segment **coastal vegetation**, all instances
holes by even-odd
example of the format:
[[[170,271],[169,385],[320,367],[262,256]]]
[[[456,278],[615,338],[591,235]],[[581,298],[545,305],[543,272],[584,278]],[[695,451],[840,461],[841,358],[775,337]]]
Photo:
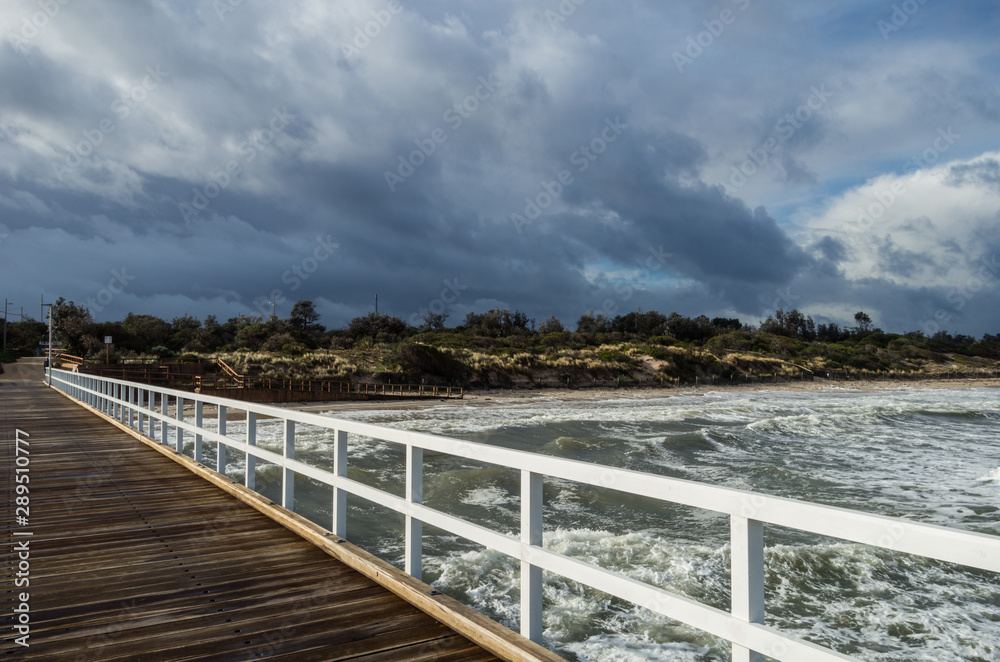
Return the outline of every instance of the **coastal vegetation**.
[[[929,337],[920,332],[889,333],[875,327],[867,313],[857,312],[854,327],[820,324],[797,310],[778,310],[757,326],[732,318],[710,318],[637,311],[611,318],[591,312],[579,317],[572,332],[555,316],[539,323],[518,310],[498,309],[469,314],[457,327],[446,327],[447,315],[429,313],[418,327],[385,313],[369,313],[338,329],[325,329],[311,301],[297,301],[288,318],[241,315],[220,323],[213,315],[201,320],[187,315],[168,321],[149,315],[131,313],[118,322],[95,322],[86,308],[60,299],[54,307],[54,330],[69,353],[102,363],[106,357],[105,336],[112,336],[111,362],[166,358],[222,359],[241,373],[274,377],[487,387],[658,385],[695,382],[721,384],[774,379],[808,379],[814,375],[898,379],[945,375],[998,375],[1000,370],[1000,334],[975,338],[941,331]],[[14,353],[31,353],[48,331],[40,322],[26,321],[8,325],[8,348]]]

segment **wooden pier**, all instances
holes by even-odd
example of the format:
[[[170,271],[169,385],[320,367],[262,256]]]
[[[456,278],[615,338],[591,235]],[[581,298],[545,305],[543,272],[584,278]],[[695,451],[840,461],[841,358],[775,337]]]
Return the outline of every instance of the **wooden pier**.
[[[313,524],[163,446],[147,442],[43,385],[40,362],[28,375],[23,364],[0,379],[0,450],[5,468],[0,477],[0,491],[6,494],[3,659],[98,660],[413,660],[417,661],[560,660],[557,656],[493,622]],[[30,514],[27,523],[14,521],[15,431],[27,433]],[[13,546],[27,540],[30,587],[15,589],[14,578],[19,562]],[[28,648],[18,645],[14,608],[28,592]]]

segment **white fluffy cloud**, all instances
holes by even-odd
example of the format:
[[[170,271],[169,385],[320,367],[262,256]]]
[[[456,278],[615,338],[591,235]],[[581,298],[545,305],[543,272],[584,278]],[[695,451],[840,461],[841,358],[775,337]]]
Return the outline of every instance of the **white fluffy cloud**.
[[[805,226],[813,235],[832,236],[846,246],[846,257],[840,263],[847,280],[879,279],[907,287],[957,287],[981,271],[985,260],[990,263],[1000,242],[1000,181],[997,169],[1000,162],[1000,152],[991,152],[969,160],[953,161],[903,174],[886,174],[846,191],[832,200],[822,214],[806,222]]]

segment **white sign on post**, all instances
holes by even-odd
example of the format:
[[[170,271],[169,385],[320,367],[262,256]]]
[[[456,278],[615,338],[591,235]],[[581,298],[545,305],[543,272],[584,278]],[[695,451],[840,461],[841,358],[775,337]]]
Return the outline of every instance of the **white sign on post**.
[[[112,344],[112,336],[105,336],[104,341],[105,344]]]

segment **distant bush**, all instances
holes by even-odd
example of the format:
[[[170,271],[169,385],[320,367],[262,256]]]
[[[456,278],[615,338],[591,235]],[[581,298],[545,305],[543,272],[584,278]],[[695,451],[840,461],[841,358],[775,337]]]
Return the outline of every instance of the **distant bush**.
[[[295,357],[303,355],[308,351],[308,347],[302,343],[292,342],[293,343],[288,343],[282,346],[280,353],[284,356]]]
[[[632,365],[635,361],[633,358],[624,352],[616,349],[605,349],[597,352],[597,356],[604,361],[626,365]]]
[[[469,370],[463,363],[447,352],[432,346],[418,343],[409,343],[398,346],[394,359],[408,379],[415,380],[429,378],[449,383],[459,383],[467,381]]]
[[[673,353],[669,350],[662,346],[648,346],[643,348],[643,352],[647,355],[657,360],[664,361],[671,361],[673,357]]]
[[[551,348],[554,347],[567,347],[572,344],[573,334],[565,331],[560,331],[547,334],[540,339],[539,344],[542,346]]]

